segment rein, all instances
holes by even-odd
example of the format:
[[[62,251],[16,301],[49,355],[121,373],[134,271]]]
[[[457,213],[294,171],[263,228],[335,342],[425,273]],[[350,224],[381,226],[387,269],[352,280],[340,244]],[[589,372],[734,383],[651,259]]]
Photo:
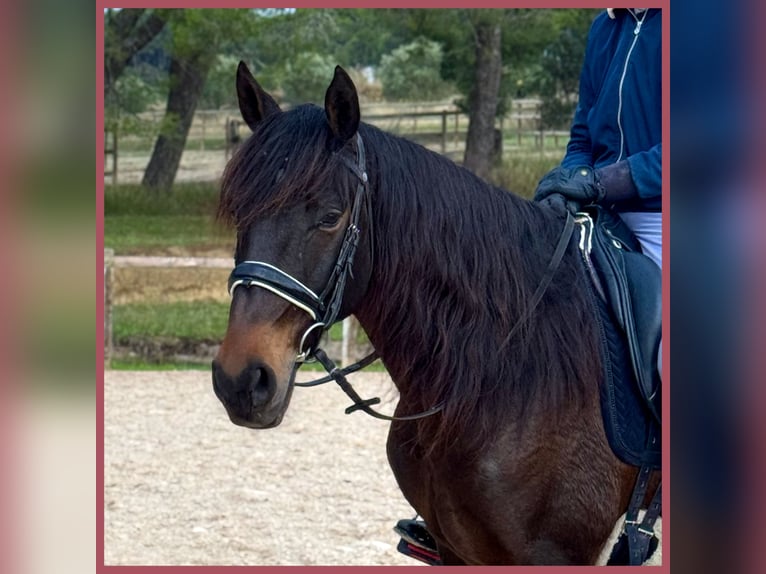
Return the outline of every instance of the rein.
[[[510,341],[513,336],[531,317],[535,309],[542,299],[560,264],[566,251],[575,227],[575,221],[571,213],[567,212],[567,217],[556,247],[543,276],[533,294],[529,305],[525,311],[505,338],[500,346],[501,349]]]

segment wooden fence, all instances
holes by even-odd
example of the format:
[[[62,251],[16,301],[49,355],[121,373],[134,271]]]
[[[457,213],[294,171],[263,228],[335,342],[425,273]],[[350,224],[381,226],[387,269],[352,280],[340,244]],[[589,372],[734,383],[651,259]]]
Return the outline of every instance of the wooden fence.
[[[365,121],[386,131],[412,140],[454,159],[459,159],[464,149],[468,126],[468,116],[451,104],[375,104],[362,106],[362,116]],[[552,139],[554,148],[563,147],[568,139],[568,130],[543,130],[540,111],[541,101],[534,99],[520,99],[514,101],[509,112],[497,121],[496,129],[500,132],[500,145],[510,145],[520,149],[544,149]],[[186,149],[198,151],[223,151],[225,158],[229,157],[240,141],[247,137],[247,128],[241,120],[238,110],[201,110],[196,112],[187,140]],[[105,155],[111,155],[113,169],[107,174],[112,175],[112,183],[117,183],[118,139],[114,133],[107,133],[105,140]],[[142,141],[134,136],[124,136],[125,141],[133,140],[131,148],[140,147],[148,155],[151,151],[152,140]],[[163,111],[154,111],[143,114],[145,120],[158,123],[162,120]]]
[[[104,331],[105,367],[109,368],[115,355],[115,348],[113,330],[114,283],[117,269],[130,267],[147,269],[154,268],[188,268],[192,274],[196,269],[208,268],[213,269],[231,269],[232,262],[230,258],[196,257],[136,256],[115,256],[113,249],[104,248]],[[341,367],[350,364],[354,355],[358,355],[359,349],[355,349],[357,334],[359,327],[355,319],[348,318],[343,321],[342,328],[342,339],[338,355],[332,358],[340,361]]]
[[[118,179],[118,135],[117,130],[105,130],[104,146],[104,175],[107,176],[111,175],[113,185],[117,183]],[[111,155],[111,163],[107,160]]]

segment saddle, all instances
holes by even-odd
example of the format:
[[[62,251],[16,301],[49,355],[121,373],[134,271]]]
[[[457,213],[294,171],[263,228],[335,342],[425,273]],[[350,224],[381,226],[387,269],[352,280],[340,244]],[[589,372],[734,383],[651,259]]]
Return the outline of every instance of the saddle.
[[[590,206],[576,214],[576,221],[580,226],[580,250],[584,264],[590,277],[604,364],[604,382],[600,390],[602,416],[607,437],[614,454],[623,461],[640,469],[631,498],[622,532],[608,561],[609,565],[641,565],[654,551],[658,543],[652,526],[661,512],[661,489],[658,488],[642,521],[638,520],[651,472],[661,468],[661,380],[657,367],[658,347],[661,337],[661,272],[655,263],[641,253],[640,245],[630,230],[616,214],[597,206]]]
[[[607,361],[609,367],[602,391],[603,414],[606,430],[616,454],[627,463],[639,466],[648,463],[659,468],[659,444],[646,445],[650,452],[643,452],[647,438],[645,432],[635,432],[661,426],[661,382],[657,364],[662,319],[661,300],[661,272],[655,263],[641,253],[640,245],[630,230],[616,214],[595,204],[576,214],[576,221],[580,226],[580,252],[595,291]]]

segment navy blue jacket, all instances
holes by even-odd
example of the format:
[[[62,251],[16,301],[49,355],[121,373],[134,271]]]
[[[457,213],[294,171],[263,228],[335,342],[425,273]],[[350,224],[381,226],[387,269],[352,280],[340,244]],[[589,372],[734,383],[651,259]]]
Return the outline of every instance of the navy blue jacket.
[[[599,168],[627,158],[639,198],[629,210],[660,211],[661,205],[662,74],[662,15],[660,9],[649,9],[641,26],[637,22],[643,14],[634,14],[626,9],[615,9],[613,19],[605,12],[595,18],[589,34],[584,63],[580,78],[579,99],[572,126],[570,139],[562,165],[569,168],[585,165]]]

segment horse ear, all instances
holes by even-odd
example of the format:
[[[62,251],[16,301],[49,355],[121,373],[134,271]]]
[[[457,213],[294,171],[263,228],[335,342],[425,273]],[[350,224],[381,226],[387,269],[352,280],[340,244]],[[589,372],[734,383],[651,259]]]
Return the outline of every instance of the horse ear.
[[[350,77],[340,66],[336,66],[333,80],[327,90],[325,97],[325,110],[328,121],[333,134],[341,143],[346,143],[357,131],[360,121],[360,114],[358,97],[356,89]]]
[[[244,62],[240,61],[237,71],[236,85],[240,111],[244,120],[253,131],[259,122],[271,115],[281,111],[278,105],[272,97],[264,91],[254,78]]]

